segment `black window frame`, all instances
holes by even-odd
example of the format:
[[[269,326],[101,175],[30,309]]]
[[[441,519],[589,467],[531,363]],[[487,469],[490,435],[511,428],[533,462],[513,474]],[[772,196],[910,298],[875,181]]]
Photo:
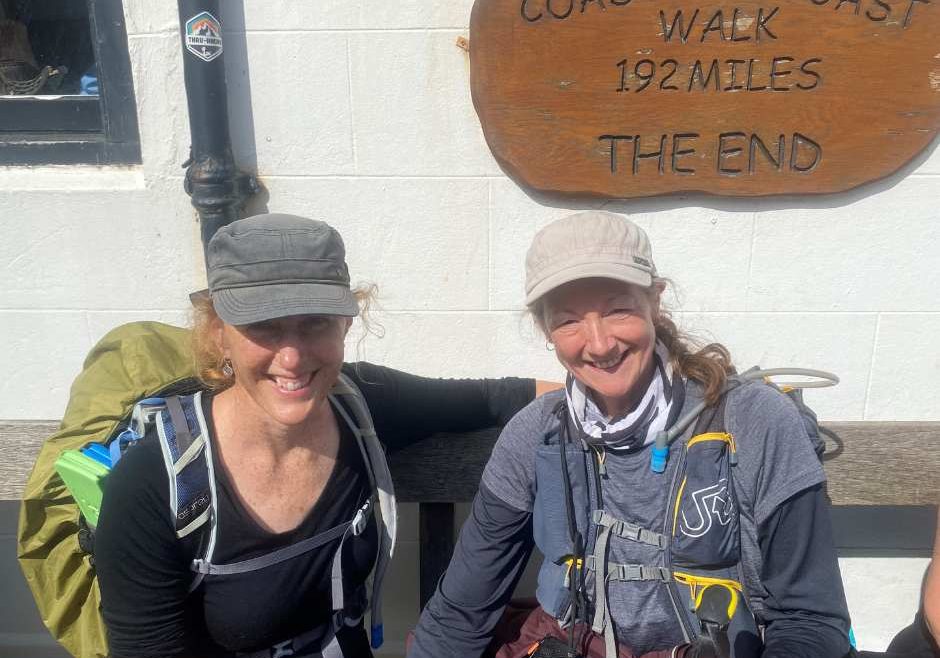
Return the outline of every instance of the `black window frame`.
[[[50,99],[0,97],[0,165],[141,164],[141,158],[136,101],[131,70],[122,0],[87,0],[92,41],[96,58],[99,86],[99,96]]]

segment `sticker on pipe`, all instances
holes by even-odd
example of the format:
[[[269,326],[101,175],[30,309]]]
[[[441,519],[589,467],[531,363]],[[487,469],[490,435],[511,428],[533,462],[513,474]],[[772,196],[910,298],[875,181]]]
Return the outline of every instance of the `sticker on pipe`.
[[[220,22],[210,12],[201,12],[187,21],[185,25],[185,43],[188,51],[204,61],[209,62],[221,55],[223,48],[222,35]]]
[[[471,88],[474,103],[490,148],[505,171],[524,186],[543,192],[615,198],[641,197],[692,191],[731,196],[826,193],[846,190],[893,174],[934,142],[940,121],[940,0],[782,0],[731,3],[682,0],[475,0],[470,27]]]

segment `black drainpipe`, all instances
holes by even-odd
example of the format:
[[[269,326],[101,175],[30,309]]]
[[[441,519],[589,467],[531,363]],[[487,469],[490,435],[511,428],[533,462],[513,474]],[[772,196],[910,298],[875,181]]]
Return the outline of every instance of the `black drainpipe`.
[[[259,191],[260,187],[255,177],[236,169],[231,146],[221,25],[220,0],[178,0],[186,90],[191,136],[191,155],[184,165],[186,172],[184,187],[200,217],[202,242],[204,250],[217,229],[238,219],[240,211],[250,196]]]

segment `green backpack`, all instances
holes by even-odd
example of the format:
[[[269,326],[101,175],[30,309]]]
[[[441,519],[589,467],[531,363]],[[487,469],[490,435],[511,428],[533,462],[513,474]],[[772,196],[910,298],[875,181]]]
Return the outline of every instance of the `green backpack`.
[[[96,469],[84,470],[88,462],[97,465],[85,447],[112,454],[109,463],[116,462],[126,438],[132,443],[145,435],[147,409],[161,409],[152,420],[157,425],[171,490],[177,538],[197,531],[206,533],[191,566],[194,576],[190,591],[196,588],[206,573],[238,573],[262,568],[286,559],[282,549],[237,564],[219,565],[212,562],[217,524],[214,520],[215,483],[211,475],[211,444],[198,400],[201,393],[191,353],[189,331],[151,321],[127,324],[110,332],[92,349],[72,387],[69,402],[59,431],[44,443],[25,489],[18,530],[18,557],[42,617],[54,637],[74,655],[81,658],[106,658],[108,651],[106,633],[99,610],[100,594],[92,563],[89,527],[95,524],[104,476]],[[341,545],[333,553],[333,573],[342,578],[342,544],[349,536],[359,536],[372,516],[379,530],[379,554],[371,575],[372,597],[345,597],[343,587],[333,589],[333,612],[328,633],[304,633],[286,643],[317,643],[328,649],[337,644],[336,634],[343,625],[357,625],[366,611],[370,612],[373,649],[383,644],[382,595],[384,577],[393,554],[397,530],[394,488],[383,449],[376,435],[367,403],[355,383],[341,372],[328,397],[357,439],[369,477],[373,495],[341,525],[292,545],[291,549],[313,550],[338,537]],[[98,500],[67,487],[60,473],[87,492],[94,489]],[[191,426],[181,405],[193,405],[198,431]],[[203,512],[193,517],[196,502],[205,503]],[[76,496],[84,507],[89,523],[86,527]],[[205,482],[205,490],[180,484]],[[176,495],[185,488],[190,497]],[[81,465],[68,457],[85,459]],[[77,474],[89,479],[75,480]]]
[[[18,528],[17,556],[45,624],[56,639],[73,655],[83,658],[106,658],[108,651],[105,630],[99,611],[100,596],[90,557],[79,545],[80,517],[78,506],[53,466],[63,451],[79,449],[90,442],[106,442],[129,417],[136,402],[142,398],[191,392],[199,388],[191,352],[190,331],[155,322],[139,322],[121,326],[108,333],[90,352],[71,388],[69,403],[58,431],[43,444],[24,490]]]

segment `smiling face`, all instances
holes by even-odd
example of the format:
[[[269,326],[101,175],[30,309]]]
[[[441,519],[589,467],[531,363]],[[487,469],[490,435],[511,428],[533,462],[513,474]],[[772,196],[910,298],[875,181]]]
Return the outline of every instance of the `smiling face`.
[[[231,361],[235,376],[232,393],[236,395],[246,412],[254,411],[263,415],[261,420],[284,427],[297,426],[311,419],[315,412],[323,406],[329,391],[337,379],[344,355],[344,339],[351,322],[350,318],[335,316],[301,315],[280,318],[252,324],[235,326],[220,322],[218,338],[224,356]]]
[[[637,286],[610,279],[590,278],[577,280],[558,287],[546,295],[544,319],[545,329],[549,339],[554,345],[557,358],[567,371],[592,391],[592,397],[604,413],[610,417],[619,416],[631,410],[642,396],[653,374],[653,358],[656,335],[653,321],[659,309],[659,292],[652,294]]]

